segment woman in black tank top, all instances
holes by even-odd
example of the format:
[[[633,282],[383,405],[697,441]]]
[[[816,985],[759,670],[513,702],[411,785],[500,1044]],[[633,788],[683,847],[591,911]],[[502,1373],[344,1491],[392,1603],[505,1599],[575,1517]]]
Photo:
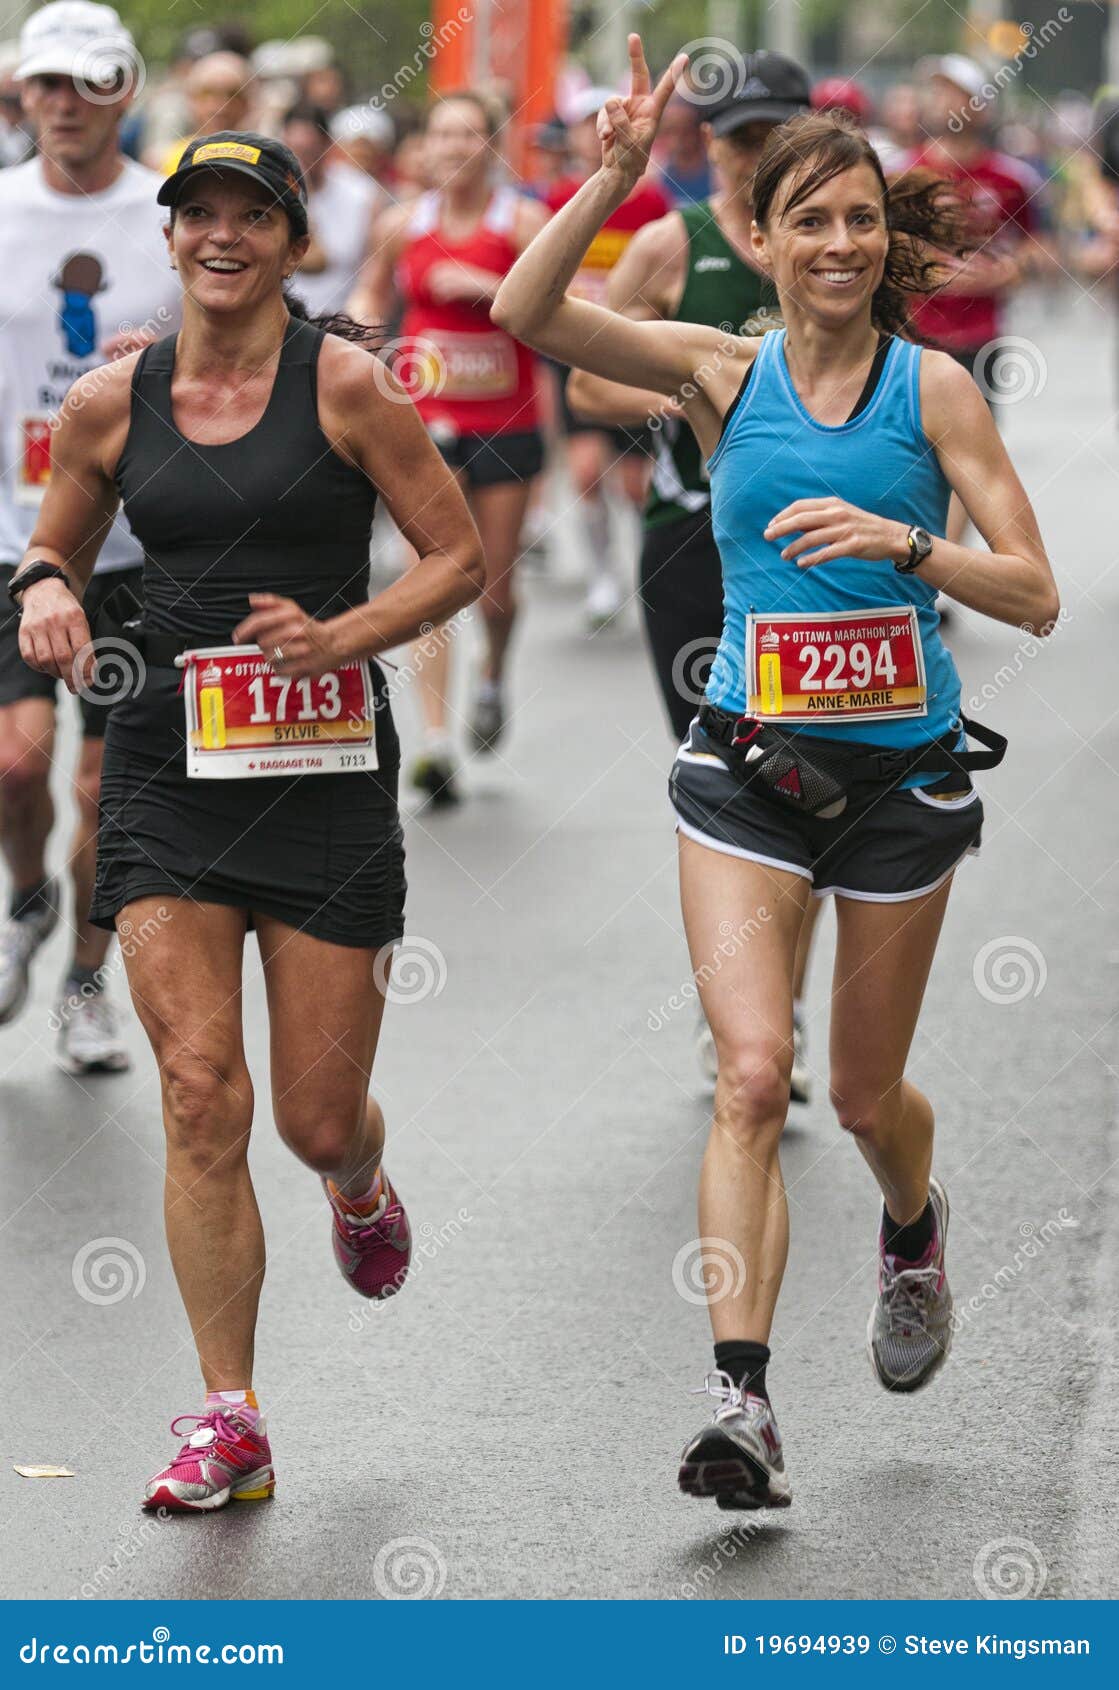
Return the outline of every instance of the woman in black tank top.
[[[91,681],[94,658],[81,597],[118,496],[145,553],[143,618],[123,652],[133,682],[108,722],[93,920],[119,932],[133,997],[159,1064],[167,1136],[167,1235],[209,1393],[186,1446],[147,1486],[145,1506],[198,1511],[273,1491],[272,1455],[252,1390],[253,1335],[264,1268],[264,1240],[246,1159],[253,1109],[239,1010],[245,933],[255,927],[269,1002],[274,1115],[282,1137],[328,1187],[335,1259],[355,1292],[380,1299],[399,1289],[408,1269],[411,1236],[400,1201],[380,1171],[385,1122],[368,1089],[394,944],[403,933],[403,848],[396,799],[399,753],[384,676],[374,657],[470,603],[482,586],[481,552],[461,495],[400,387],[369,352],[290,314],[281,287],[307,249],[305,194],[294,157],[275,141],[238,133],[194,143],[159,195],[170,207],[169,250],[184,282],[183,331],[75,386],[56,435],[54,476],[24,569],[47,564],[27,585],[20,644],[26,661],[81,688]],[[378,491],[422,559],[409,576],[368,603],[369,534]]]

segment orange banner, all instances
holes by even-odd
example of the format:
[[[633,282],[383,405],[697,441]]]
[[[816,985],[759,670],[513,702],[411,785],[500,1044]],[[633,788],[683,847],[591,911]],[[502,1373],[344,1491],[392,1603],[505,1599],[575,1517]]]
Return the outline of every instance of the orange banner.
[[[430,85],[436,93],[467,87],[498,94],[511,114],[506,148],[515,167],[522,159],[526,131],[555,111],[555,82],[566,51],[568,28],[566,0],[507,0],[501,5],[492,0],[433,0]]]

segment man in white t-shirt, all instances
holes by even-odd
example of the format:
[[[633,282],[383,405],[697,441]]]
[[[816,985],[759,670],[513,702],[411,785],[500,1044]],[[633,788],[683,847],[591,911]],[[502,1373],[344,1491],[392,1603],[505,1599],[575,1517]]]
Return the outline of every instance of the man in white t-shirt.
[[[331,153],[333,142],[325,113],[310,105],[291,108],[284,120],[282,139],[297,156],[308,190],[311,246],[294,279],[293,288],[312,317],[341,311],[352,292],[365,255],[375,214],[388,198],[371,177]]]
[[[87,0],[58,0],[31,14],[22,31],[19,79],[25,113],[38,139],[38,156],[0,172],[0,843],[12,881],[10,911],[0,922],[0,1024],[13,1020],[27,999],[31,959],[60,919],[63,888],[46,870],[46,850],[54,816],[49,781],[54,746],[56,682],[25,667],[18,651],[18,612],[7,594],[12,573],[27,549],[50,468],[51,420],[77,376],[178,327],[180,293],[169,265],[156,196],[161,178],[121,155],[117,132],[137,82],[139,61],[130,35],[113,9]],[[105,721],[113,684],[105,674],[100,697],[80,697],[83,739],[74,786],[79,822],[71,853],[73,952],[56,1018],[60,1062],[72,1073],[120,1070],[129,1064],[104,987],[108,936],[87,923],[95,866],[98,794]],[[108,595],[127,585],[139,598],[142,551],[119,516],[105,541],[84,602],[95,638],[110,637],[111,612],[95,620]]]

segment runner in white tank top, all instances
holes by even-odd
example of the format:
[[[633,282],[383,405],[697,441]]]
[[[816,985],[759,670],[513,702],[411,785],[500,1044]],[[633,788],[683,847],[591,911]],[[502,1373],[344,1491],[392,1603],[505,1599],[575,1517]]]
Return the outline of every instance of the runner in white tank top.
[[[56,681],[28,669],[19,657],[17,612],[7,586],[30,541],[50,470],[51,422],[74,380],[106,360],[173,331],[179,323],[179,291],[169,262],[156,195],[159,177],[120,155],[117,129],[130,101],[138,61],[130,36],[111,7],[62,0],[34,12],[22,32],[19,71],[25,110],[38,135],[38,156],[0,173],[0,839],[12,883],[10,910],[0,925],[0,1025],[14,1019],[27,1000],[31,959],[58,922],[63,888],[47,874],[46,853],[53,816],[48,784],[53,748]],[[89,926],[104,725],[114,688],[129,684],[118,656],[113,675],[80,700],[83,735],[75,786],[79,825],[71,851],[74,947],[60,1004],[52,1020],[63,1065],[72,1073],[124,1069],[128,1062],[104,988],[103,966],[110,936]],[[106,594],[141,576],[142,552],[120,517],[106,537],[84,603],[92,625]],[[116,89],[82,82],[81,65],[119,66]]]

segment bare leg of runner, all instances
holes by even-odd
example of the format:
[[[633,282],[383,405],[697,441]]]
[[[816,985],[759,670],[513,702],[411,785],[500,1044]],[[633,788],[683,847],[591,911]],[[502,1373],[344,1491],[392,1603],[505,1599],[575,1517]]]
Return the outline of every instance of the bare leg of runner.
[[[357,1199],[368,1190],[379,1167],[384,1140],[384,1120],[368,1089],[385,1004],[374,950],[330,944],[302,933],[270,917],[255,916],[269,1004],[273,1105],[277,1126],[284,1141],[307,1166],[332,1179],[340,1191]]]
[[[171,1259],[197,1347],[207,1391],[244,1389],[251,1386],[257,1310],[265,1266],[264,1237],[246,1157],[253,1114],[253,1091],[245,1060],[242,1033],[241,985],[246,916],[243,910],[159,896],[134,901],[120,912],[117,932],[150,933],[150,938],[122,945],[134,1006],[152,1044],[160,1074],[167,1145],[165,1217]],[[171,907],[170,920],[159,916]]]
[[[926,897],[895,903],[873,903],[836,896],[838,932],[831,1019],[831,1097],[841,1125],[851,1133],[879,1186],[888,1211],[898,1223],[907,1223],[920,1215],[928,1199],[934,1117],[928,1100],[903,1074],[943,919],[951,880]]]
[[[22,890],[43,880],[45,873],[45,851],[55,813],[48,783],[54,746],[55,710],[47,699],[25,699],[0,707],[0,843],[15,889]]]
[[[693,968],[719,1056],[713,1125],[703,1164],[700,1187],[700,1236],[727,1254],[729,1273],[716,1266],[709,1313],[716,1340],[738,1338],[767,1342],[788,1248],[788,1217],[778,1149],[787,1111],[792,1053],[792,979],[797,941],[811,885],[806,878],[720,853],[683,836],[679,838],[682,906]]]
[[[77,822],[72,842],[69,864],[74,890],[74,918],[75,936],[73,962],[83,969],[97,970],[104,961],[113,935],[89,923],[88,912],[91,904],[96,866],[96,851],[99,820],[98,800],[104,745],[103,739],[85,738],[82,742],[75,779]]]

